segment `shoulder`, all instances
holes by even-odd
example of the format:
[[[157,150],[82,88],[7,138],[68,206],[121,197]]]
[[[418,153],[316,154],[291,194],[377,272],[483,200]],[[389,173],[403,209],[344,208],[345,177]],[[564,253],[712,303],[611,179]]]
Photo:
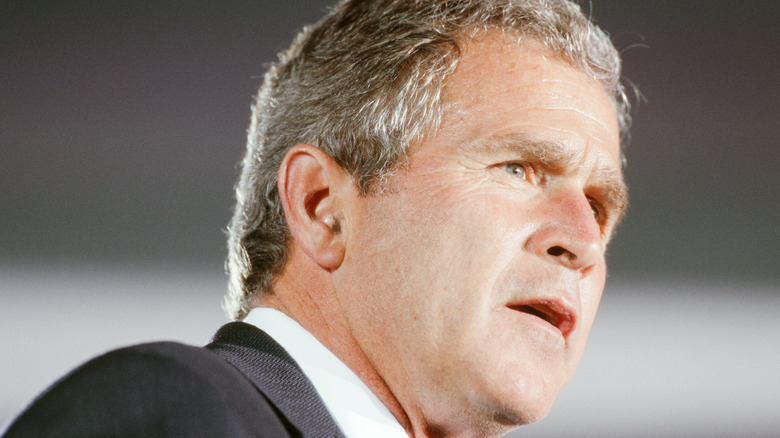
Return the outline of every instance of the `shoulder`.
[[[216,354],[206,349],[175,343],[166,342],[141,345],[117,350],[94,359],[75,370],[45,392],[11,425],[6,436],[183,436],[286,436],[285,430],[271,404],[242,374]]]

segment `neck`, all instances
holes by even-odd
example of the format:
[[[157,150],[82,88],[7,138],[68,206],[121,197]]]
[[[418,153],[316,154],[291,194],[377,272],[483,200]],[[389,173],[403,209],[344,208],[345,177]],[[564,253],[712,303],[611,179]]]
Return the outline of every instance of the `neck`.
[[[412,426],[412,422],[399,401],[363,352],[358,343],[351,334],[351,330],[330,288],[313,288],[311,274],[317,275],[310,272],[305,275],[298,275],[293,278],[284,274],[274,283],[272,292],[268,292],[253,303],[253,307],[269,307],[279,310],[298,322],[356,374],[388,409],[410,436],[418,435]],[[294,278],[306,278],[308,283],[305,287]]]

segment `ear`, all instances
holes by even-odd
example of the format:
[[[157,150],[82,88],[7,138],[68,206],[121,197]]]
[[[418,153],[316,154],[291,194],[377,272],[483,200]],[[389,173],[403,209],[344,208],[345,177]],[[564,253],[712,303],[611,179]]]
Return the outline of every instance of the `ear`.
[[[278,190],[290,233],[295,243],[308,257],[325,270],[332,271],[339,267],[344,258],[345,249],[341,232],[343,217],[340,195],[344,189],[349,189],[352,184],[351,178],[341,166],[319,148],[305,144],[300,144],[291,148],[286,154],[281,164],[278,175]]]

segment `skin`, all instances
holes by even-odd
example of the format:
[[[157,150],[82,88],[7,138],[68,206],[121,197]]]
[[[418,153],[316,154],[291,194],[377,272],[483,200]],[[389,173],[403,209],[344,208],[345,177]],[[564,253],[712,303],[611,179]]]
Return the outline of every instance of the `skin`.
[[[463,44],[460,65],[446,86],[448,107],[441,127],[413,150],[410,164],[391,178],[389,189],[366,197],[359,194],[350,176],[314,146],[298,145],[289,152],[280,170],[279,189],[292,237],[290,260],[272,291],[255,304],[282,309],[308,329],[363,379],[412,436],[494,436],[543,417],[577,367],[600,300],[606,276],[605,248],[626,206],[626,192],[621,173],[618,120],[607,95],[594,80],[529,41],[518,44],[493,33]]]

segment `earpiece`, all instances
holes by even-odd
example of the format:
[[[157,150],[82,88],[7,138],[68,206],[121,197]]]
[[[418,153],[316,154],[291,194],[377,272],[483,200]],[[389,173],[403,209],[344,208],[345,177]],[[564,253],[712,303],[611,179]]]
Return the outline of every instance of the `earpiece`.
[[[332,216],[328,216],[324,219],[324,223],[332,230],[334,234],[338,234],[339,233],[341,228],[339,220],[336,217]]]

